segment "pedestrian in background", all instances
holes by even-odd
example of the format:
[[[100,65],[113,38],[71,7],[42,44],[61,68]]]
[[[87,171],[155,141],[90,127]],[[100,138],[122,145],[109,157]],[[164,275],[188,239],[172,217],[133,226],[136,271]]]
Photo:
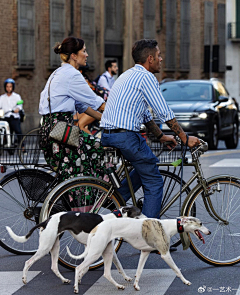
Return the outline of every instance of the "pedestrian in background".
[[[112,87],[115,81],[114,77],[112,76],[117,75],[118,71],[117,61],[115,60],[108,60],[107,62],[106,60],[105,66],[106,72],[103,73],[100,77],[98,81],[98,85],[107,89],[108,90],[110,90]]]
[[[22,132],[21,127],[20,116],[19,111],[22,110],[22,104],[17,105],[18,102],[21,101],[21,96],[18,94],[14,92],[15,86],[15,82],[13,79],[9,78],[4,81],[4,86],[5,94],[1,95],[0,98],[0,109],[3,109],[5,118],[3,119],[9,123],[10,131],[11,135],[14,131],[17,136],[18,140],[18,144],[21,141],[22,137]]]

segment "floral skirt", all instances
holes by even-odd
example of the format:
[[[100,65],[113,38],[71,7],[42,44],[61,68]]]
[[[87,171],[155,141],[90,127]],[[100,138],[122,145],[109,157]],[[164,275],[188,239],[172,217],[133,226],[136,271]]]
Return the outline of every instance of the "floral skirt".
[[[43,150],[45,159],[47,163],[55,172],[59,173],[59,181],[61,182],[72,177],[83,176],[93,176],[98,178],[107,180],[107,176],[105,175],[104,154],[104,150],[101,144],[100,139],[88,134],[84,132],[80,132],[79,143],[79,147],[77,148],[60,144],[48,137],[51,130],[50,118],[48,114],[43,117],[43,123],[40,129],[40,146]],[[59,121],[64,121],[72,123],[73,118],[72,113],[67,112],[65,113],[52,113],[52,127]],[[75,190],[74,195],[69,196],[70,200],[78,198],[77,204],[81,207],[81,200],[75,195],[80,195]],[[85,205],[91,205],[89,204],[84,204]]]

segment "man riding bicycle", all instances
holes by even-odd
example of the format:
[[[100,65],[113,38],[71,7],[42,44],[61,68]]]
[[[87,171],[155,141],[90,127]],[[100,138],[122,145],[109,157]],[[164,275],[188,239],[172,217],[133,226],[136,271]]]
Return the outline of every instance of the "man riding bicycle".
[[[148,109],[149,105],[158,116],[162,123],[166,123],[171,130],[175,132],[185,144],[187,140],[187,136],[177,121],[172,111],[167,104],[161,93],[159,83],[153,73],[159,73],[161,68],[162,57],[156,40],[143,39],[136,42],[132,49],[132,56],[136,65],[125,72],[117,79],[112,88],[104,111],[101,120],[101,125],[104,129],[102,136],[102,144],[105,146],[111,146],[119,149],[123,155],[135,168],[131,175],[134,191],[136,191],[142,184],[144,191],[144,202],[142,211],[147,217],[158,218],[160,214],[163,189],[163,181],[156,163],[159,161],[148,146],[145,139],[139,134],[141,123],[145,124],[149,131],[152,132],[161,143],[169,141],[173,142],[172,146],[176,146],[176,141],[172,135],[165,135],[155,123]],[[126,202],[130,197],[129,188],[124,184],[119,190]],[[188,146],[192,148],[200,143],[199,139],[189,135],[188,142]]]

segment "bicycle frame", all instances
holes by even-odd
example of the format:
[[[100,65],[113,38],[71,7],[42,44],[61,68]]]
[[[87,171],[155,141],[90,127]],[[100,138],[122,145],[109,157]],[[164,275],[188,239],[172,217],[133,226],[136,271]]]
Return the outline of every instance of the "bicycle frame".
[[[184,166],[193,166],[195,171],[193,175],[186,183],[182,188],[181,193],[185,192],[188,187],[197,179],[198,183],[193,189],[193,191],[202,187],[204,192],[203,198],[205,207],[209,214],[216,220],[221,220],[223,223],[228,224],[228,222],[220,217],[215,211],[211,201],[209,192],[207,186],[207,181],[204,177],[203,173],[201,169],[201,164],[197,156],[192,163],[183,163]],[[128,169],[128,166],[132,167],[131,164],[128,165],[127,162],[121,154],[122,163],[117,172],[118,176],[120,176],[124,170],[130,192],[133,205],[137,207],[137,203]],[[160,216],[161,216],[177,201],[180,196],[180,191],[174,195],[168,203],[161,209]],[[169,167],[173,165],[170,163],[159,163],[156,165],[160,167],[162,166]],[[109,191],[109,192],[113,192],[115,188],[111,185]],[[101,202],[101,204],[109,197],[109,193]],[[192,195],[192,191],[186,198],[187,199]],[[97,204],[95,204],[96,206],[100,206]]]

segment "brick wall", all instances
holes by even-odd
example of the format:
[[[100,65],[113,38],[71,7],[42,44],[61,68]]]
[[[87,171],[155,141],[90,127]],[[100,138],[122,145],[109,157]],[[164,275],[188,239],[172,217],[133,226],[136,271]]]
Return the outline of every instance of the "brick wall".
[[[27,114],[27,119],[23,125],[24,132],[38,125],[40,117],[38,113],[39,96],[47,80],[53,69],[49,68],[50,50],[50,20],[49,16],[50,8],[50,0],[35,0],[35,70],[24,70],[17,67],[18,41],[18,17],[17,12],[18,0],[0,0],[0,22],[1,26],[0,35],[1,45],[0,49],[1,55],[0,80],[0,92],[3,93],[3,81],[7,78],[11,77],[16,80],[16,92],[19,93],[24,101],[24,108]],[[204,53],[203,49],[204,31],[204,4],[205,0],[190,0],[191,5],[190,12],[191,17],[190,40],[190,68],[188,72],[179,72],[180,63],[180,0],[177,1],[177,36],[176,59],[176,70],[170,72],[164,71],[165,66],[166,50],[166,4],[167,0],[156,1],[156,32],[155,37],[159,44],[163,59],[162,68],[162,72],[156,76],[160,81],[166,77],[192,79],[209,78],[203,72],[203,63]],[[95,50],[96,58],[96,68],[92,75],[94,77],[103,70],[104,62],[104,0],[95,0],[95,30],[96,46]],[[144,0],[132,0],[132,30],[130,44],[143,37],[143,12]],[[77,37],[81,37],[81,0],[74,0],[74,17],[73,35]],[[65,0],[65,17],[66,37],[70,34],[71,28],[71,0]],[[214,43],[217,44],[217,4],[227,2],[224,0],[208,0],[214,2]],[[133,61],[129,57],[127,64],[125,63],[125,70],[133,65]],[[127,6],[128,1],[123,1],[124,9],[128,9]],[[162,2],[162,15],[160,12],[160,5]],[[125,42],[129,45],[129,41],[125,39]],[[125,32],[129,29],[125,26]],[[130,49],[124,51],[130,53]],[[218,77],[224,79],[224,75]]]

